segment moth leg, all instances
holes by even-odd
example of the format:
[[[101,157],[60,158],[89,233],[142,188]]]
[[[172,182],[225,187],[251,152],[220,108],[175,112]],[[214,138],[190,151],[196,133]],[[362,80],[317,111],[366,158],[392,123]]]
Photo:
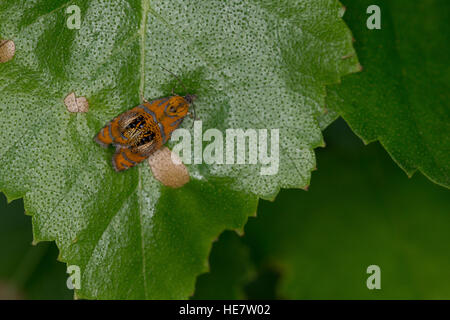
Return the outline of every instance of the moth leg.
[[[142,103],[146,102],[144,103],[149,103],[149,101],[145,99],[145,98],[142,92],[140,92],[140,102]]]

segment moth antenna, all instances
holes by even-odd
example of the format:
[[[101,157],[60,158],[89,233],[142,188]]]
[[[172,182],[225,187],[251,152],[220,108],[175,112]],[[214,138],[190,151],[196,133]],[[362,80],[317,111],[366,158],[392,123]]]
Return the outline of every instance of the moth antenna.
[[[178,76],[169,70],[165,68],[162,65],[161,68],[172,75],[181,85],[185,91],[187,95],[187,90],[183,83]]]
[[[196,119],[197,121],[197,115],[195,105],[196,104],[192,103],[193,115],[194,122]]]
[[[184,90],[185,90],[186,94],[188,94],[188,92],[185,86],[178,76],[171,71],[162,66],[160,66],[162,69],[169,73],[180,83]],[[194,121],[197,120],[197,115],[195,107],[195,105],[192,101],[193,116]]]

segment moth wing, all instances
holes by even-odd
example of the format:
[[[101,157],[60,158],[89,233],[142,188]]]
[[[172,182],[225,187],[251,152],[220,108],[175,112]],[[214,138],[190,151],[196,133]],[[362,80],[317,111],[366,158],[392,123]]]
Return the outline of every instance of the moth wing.
[[[111,123],[112,127],[111,126],[111,131],[114,138],[113,141],[116,145],[127,146],[132,144],[132,138],[125,134],[127,130],[127,126],[135,120],[139,115],[139,113],[135,111],[135,108],[125,112],[120,115],[114,119]]]
[[[95,137],[94,140],[101,146],[105,148],[112,143],[113,143],[113,138],[111,134],[110,133],[110,123],[109,123],[101,129]]]
[[[136,146],[131,147],[131,151],[134,153],[139,154],[145,157],[149,156],[161,147],[161,142],[156,139],[154,134],[153,137],[147,142],[143,144]]]
[[[119,126],[120,130],[124,131],[128,125],[132,122],[140,115],[136,108],[134,108],[121,114],[116,118]]]
[[[117,147],[114,155],[112,159],[113,168],[117,171],[122,171],[135,166],[136,165],[146,159],[146,157],[136,153],[129,147],[123,147],[125,148]]]

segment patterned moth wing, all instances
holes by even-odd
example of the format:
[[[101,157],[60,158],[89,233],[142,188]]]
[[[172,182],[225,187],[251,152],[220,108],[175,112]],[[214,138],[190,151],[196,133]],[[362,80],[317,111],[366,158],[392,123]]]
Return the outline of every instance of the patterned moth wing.
[[[95,141],[105,148],[112,143],[116,148],[116,152],[112,159],[113,168],[117,171],[122,171],[134,166],[146,159],[168,141],[172,133],[182,122],[188,113],[189,108],[195,98],[193,95],[181,96],[176,95],[147,102],[121,114],[108,123],[95,137]]]

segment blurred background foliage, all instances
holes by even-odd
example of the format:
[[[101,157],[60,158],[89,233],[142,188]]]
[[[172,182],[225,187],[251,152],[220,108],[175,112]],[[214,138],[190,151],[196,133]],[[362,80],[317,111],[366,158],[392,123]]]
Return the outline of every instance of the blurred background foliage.
[[[213,247],[210,258],[211,272],[200,276],[193,299],[348,299],[450,299],[450,198],[447,190],[432,183],[417,172],[411,180],[392,160],[377,142],[366,146],[354,135],[341,119],[324,131],[327,147],[317,150],[318,170],[313,174],[309,191],[297,190],[283,190],[274,202],[260,201],[257,218],[250,218],[242,237],[231,230],[223,233]],[[65,265],[57,261],[58,250],[52,242],[32,246],[31,218],[25,215],[21,199],[8,204],[2,194],[0,201],[0,298],[49,299],[71,299],[74,295],[66,287]],[[381,290],[368,290],[366,286],[367,267],[373,264],[381,267]]]
[[[57,261],[58,250],[54,242],[43,242],[36,245],[32,245],[32,238],[31,217],[24,215],[23,200],[16,200],[8,204],[4,195],[0,193],[0,299],[72,299],[73,293],[67,289],[66,284],[67,277],[65,264]]]

